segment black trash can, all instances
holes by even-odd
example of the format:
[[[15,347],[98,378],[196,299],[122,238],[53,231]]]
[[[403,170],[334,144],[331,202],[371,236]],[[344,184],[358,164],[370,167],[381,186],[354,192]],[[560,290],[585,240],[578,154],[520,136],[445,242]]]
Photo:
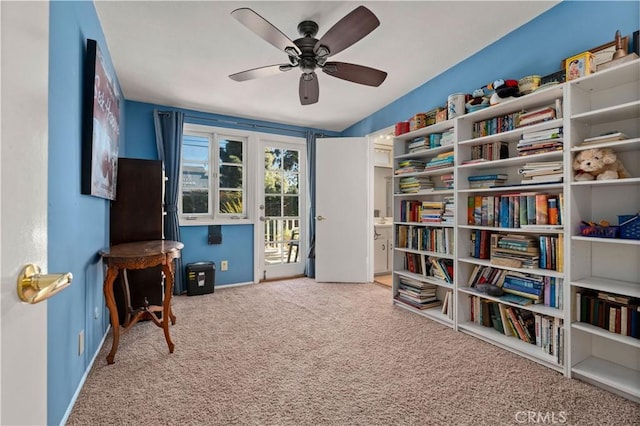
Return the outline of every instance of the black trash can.
[[[197,262],[195,263],[186,264],[187,288],[187,295],[190,296],[214,293],[215,269],[215,264],[212,262]]]

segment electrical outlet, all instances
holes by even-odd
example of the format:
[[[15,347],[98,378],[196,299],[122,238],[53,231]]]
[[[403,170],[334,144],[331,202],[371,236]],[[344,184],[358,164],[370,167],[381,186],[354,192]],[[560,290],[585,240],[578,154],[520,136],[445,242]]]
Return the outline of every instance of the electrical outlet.
[[[78,340],[78,355],[80,356],[83,354],[84,350],[84,330],[83,330],[79,333]]]
[[[228,261],[224,260],[220,262],[221,270],[222,271],[227,271],[228,269]]]

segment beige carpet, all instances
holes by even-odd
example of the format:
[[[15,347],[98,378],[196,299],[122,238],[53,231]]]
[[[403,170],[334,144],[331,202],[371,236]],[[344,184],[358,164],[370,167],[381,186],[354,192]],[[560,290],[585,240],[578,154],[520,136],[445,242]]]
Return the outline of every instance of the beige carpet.
[[[640,406],[590,385],[570,379],[537,364],[392,305],[389,289],[375,284],[323,284],[305,278],[217,290],[211,295],[174,298],[174,310],[179,322],[170,329],[177,349],[169,355],[162,331],[150,323],[139,324],[122,337],[114,366],[104,361],[112,340],[106,341],[69,418],[69,425],[418,425],[487,425],[537,423],[557,424],[594,425],[631,425],[640,422]],[[538,421],[527,421],[529,411]]]

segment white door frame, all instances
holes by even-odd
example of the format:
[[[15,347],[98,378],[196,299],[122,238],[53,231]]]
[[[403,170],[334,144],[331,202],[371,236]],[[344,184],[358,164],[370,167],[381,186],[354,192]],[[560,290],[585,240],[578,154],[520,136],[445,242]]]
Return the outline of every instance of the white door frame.
[[[264,147],[269,146],[279,146],[297,150],[301,153],[299,159],[300,165],[300,208],[299,212],[300,220],[299,249],[298,263],[286,264],[276,267],[270,267],[271,273],[266,275],[267,279],[288,277],[303,274],[305,267],[308,250],[307,240],[308,226],[308,214],[307,155],[306,139],[297,137],[266,134],[260,134],[258,138],[258,148],[255,156],[256,162],[254,167],[255,173],[254,214],[254,282],[257,283],[264,279],[265,275],[264,232],[264,222],[259,219],[265,212],[259,207],[265,202],[262,198],[264,185]]]
[[[49,58],[49,2],[0,2],[0,22],[2,45],[2,58],[1,165],[2,186],[0,200],[2,206],[0,222],[2,249],[0,272],[2,279],[0,298],[0,424],[47,424],[47,301],[32,305],[22,303],[17,296],[17,276],[26,263],[35,263],[47,273],[47,187],[48,153],[48,80]]]

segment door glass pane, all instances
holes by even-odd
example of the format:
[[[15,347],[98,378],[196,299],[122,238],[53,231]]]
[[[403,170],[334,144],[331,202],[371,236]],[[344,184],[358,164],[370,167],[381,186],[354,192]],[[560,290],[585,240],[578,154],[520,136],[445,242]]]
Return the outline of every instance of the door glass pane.
[[[299,151],[287,150],[283,154],[283,169],[287,171],[299,171]]]
[[[280,170],[282,162],[282,153],[280,149],[266,147],[265,150],[265,170]]]
[[[284,182],[285,188],[284,192],[287,194],[298,194],[299,190],[299,173],[284,172]]]
[[[299,151],[270,147],[266,147],[264,151],[264,214],[266,218],[264,222],[264,249],[265,267],[294,263],[302,261],[298,252],[300,236],[299,198],[300,188]]]
[[[280,194],[282,189],[282,174],[278,171],[266,171],[265,173],[264,192],[267,194]]]
[[[281,196],[265,196],[265,215],[268,217],[278,216],[278,217],[282,215],[281,210]]]
[[[298,205],[299,197],[297,196],[286,196],[283,198],[284,212],[284,216],[289,217],[295,217],[299,215],[299,209]]]

